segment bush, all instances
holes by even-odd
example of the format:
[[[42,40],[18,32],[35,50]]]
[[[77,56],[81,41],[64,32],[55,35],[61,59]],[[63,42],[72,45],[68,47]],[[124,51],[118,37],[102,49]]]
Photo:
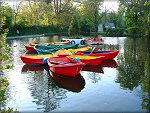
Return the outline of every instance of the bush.
[[[124,31],[126,31],[122,28],[117,29],[111,28],[107,29],[106,30],[106,35],[109,36],[123,36],[124,35]]]
[[[131,27],[127,28],[128,35],[131,36],[142,36],[143,32],[143,29],[136,27]]]
[[[49,35],[50,33],[54,33],[67,32],[67,29],[65,27],[61,28],[56,26],[35,26],[25,27],[18,25],[17,26],[11,27],[9,30],[8,36],[14,36],[18,35],[17,32],[18,29],[19,31],[19,35],[30,35],[37,34],[35,35],[42,34]]]

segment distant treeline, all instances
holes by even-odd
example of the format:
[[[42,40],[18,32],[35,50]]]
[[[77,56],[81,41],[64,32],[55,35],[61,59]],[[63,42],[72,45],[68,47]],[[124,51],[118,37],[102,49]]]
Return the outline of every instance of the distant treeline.
[[[68,32],[68,35],[91,35],[94,31],[94,35],[97,35],[98,27],[99,24],[101,23],[105,24],[106,22],[110,23],[114,23],[115,27],[115,29],[109,28],[105,28],[105,25],[104,28],[104,32],[100,34],[102,34],[108,36],[116,36],[133,35],[137,35],[141,36],[148,35],[150,34],[150,19],[149,21],[150,13],[149,11],[150,7],[150,2],[146,0],[141,0],[137,2],[136,0],[119,0],[120,4],[119,7],[118,12],[113,12],[115,11],[110,12],[106,11],[101,11],[103,0],[82,0],[78,1],[70,0],[63,0],[65,1],[59,0],[42,0],[38,2],[28,0],[23,2],[24,1],[17,2],[13,9],[9,6],[4,4],[1,8],[3,12],[3,15],[6,17],[5,22],[6,23],[4,27],[9,29],[8,36],[22,35],[39,34],[48,34],[53,33]]]

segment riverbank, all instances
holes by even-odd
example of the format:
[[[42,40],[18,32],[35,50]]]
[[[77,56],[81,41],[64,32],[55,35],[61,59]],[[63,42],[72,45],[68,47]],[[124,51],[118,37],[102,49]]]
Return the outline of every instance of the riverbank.
[[[61,35],[67,35],[67,32],[63,32],[61,33],[55,33],[45,34],[33,35],[29,35],[15,36],[11,36],[5,38],[8,40],[19,39],[24,38],[28,38],[41,37],[48,36]]]

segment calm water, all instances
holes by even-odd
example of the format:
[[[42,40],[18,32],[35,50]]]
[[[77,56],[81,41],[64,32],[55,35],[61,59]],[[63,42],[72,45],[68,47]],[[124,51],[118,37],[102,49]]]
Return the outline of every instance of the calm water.
[[[55,41],[60,39],[56,37],[42,37],[40,38],[31,38],[15,40],[10,40],[8,41],[13,50],[12,55],[14,59],[13,63],[14,65],[13,69],[7,70],[6,71],[10,83],[8,91],[8,98],[6,102],[6,108],[11,107],[21,112],[51,112],[49,111],[58,112],[108,112],[145,112],[150,111],[150,89],[149,85],[150,81],[150,47],[149,43],[146,43],[147,41],[140,39],[134,40],[129,38],[123,37],[104,37],[105,43],[103,50],[116,49],[120,50],[119,55],[112,61],[103,63],[101,66],[89,67],[85,68],[80,74],[79,77],[73,79],[59,78],[54,78],[50,77],[48,72],[41,66],[29,66],[23,64],[19,57],[21,55],[25,55],[26,51],[24,46],[33,42],[40,41],[40,42]],[[91,69],[91,71],[87,70]]]

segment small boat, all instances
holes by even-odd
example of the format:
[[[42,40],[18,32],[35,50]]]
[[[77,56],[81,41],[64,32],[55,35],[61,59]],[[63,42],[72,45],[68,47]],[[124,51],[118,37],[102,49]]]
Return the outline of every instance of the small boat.
[[[89,45],[103,45],[104,44],[104,40],[100,37],[95,37],[97,38],[89,38],[85,39],[85,43]]]
[[[49,70],[57,74],[58,74],[70,77],[74,77],[79,74],[85,64],[76,60],[66,57],[51,57],[53,58],[49,58],[47,62],[48,62],[49,68]]]
[[[72,54],[69,50],[63,49],[58,50],[55,54],[55,55],[60,56],[67,56],[69,58],[75,59],[80,61],[86,64],[87,65],[98,65],[103,61],[104,57],[105,56],[97,56],[99,57],[95,56],[90,56],[76,55],[72,55]]]
[[[23,63],[28,64],[47,64],[47,59],[50,57],[52,57],[56,55],[48,54],[46,55],[41,55],[27,56],[20,56],[21,59]]]
[[[59,50],[63,48],[66,49],[72,49],[70,48],[75,49],[77,49],[79,44],[69,44],[67,45],[53,45],[47,46],[37,45],[33,48],[39,53],[37,54],[47,54],[54,53]]]
[[[28,45],[25,46],[26,50],[28,50],[28,52],[35,52],[36,51],[34,47],[37,45],[42,45],[46,46],[50,45],[50,43],[46,43],[40,44],[38,42],[36,43],[32,43]]]
[[[30,52],[36,51],[34,47],[34,46],[39,45],[46,46],[55,45],[59,45],[57,46],[62,45],[66,45],[71,43],[67,41],[65,42],[59,42],[45,43],[41,43],[41,44],[37,42],[36,43],[32,43],[28,45],[25,46],[26,50],[28,50]]]
[[[28,50],[30,52],[35,52],[36,50],[34,48],[35,45],[27,45],[25,46],[26,50]]]
[[[79,55],[92,56],[104,56],[104,60],[109,60],[114,58],[118,55],[119,51],[120,50],[111,50],[107,51],[95,51],[97,52],[93,51],[95,52],[85,51],[79,51],[74,54]]]
[[[78,75],[74,77],[70,77],[62,76],[58,74],[54,73],[50,71],[50,74],[49,72],[51,79],[52,77],[52,79],[56,84],[57,86],[58,84],[58,87],[66,89],[73,92],[79,92],[83,89],[85,85],[85,81],[83,77],[80,73]]]
[[[81,46],[85,45],[85,39],[83,38],[72,38],[66,39],[68,38],[63,38],[62,37],[61,42],[65,42],[68,41],[72,44],[79,44],[79,46]]]
[[[97,65],[101,64],[104,58],[104,56],[90,56],[76,55],[71,55],[67,57],[71,58],[76,59],[82,60],[80,61],[84,63],[87,65]]]

